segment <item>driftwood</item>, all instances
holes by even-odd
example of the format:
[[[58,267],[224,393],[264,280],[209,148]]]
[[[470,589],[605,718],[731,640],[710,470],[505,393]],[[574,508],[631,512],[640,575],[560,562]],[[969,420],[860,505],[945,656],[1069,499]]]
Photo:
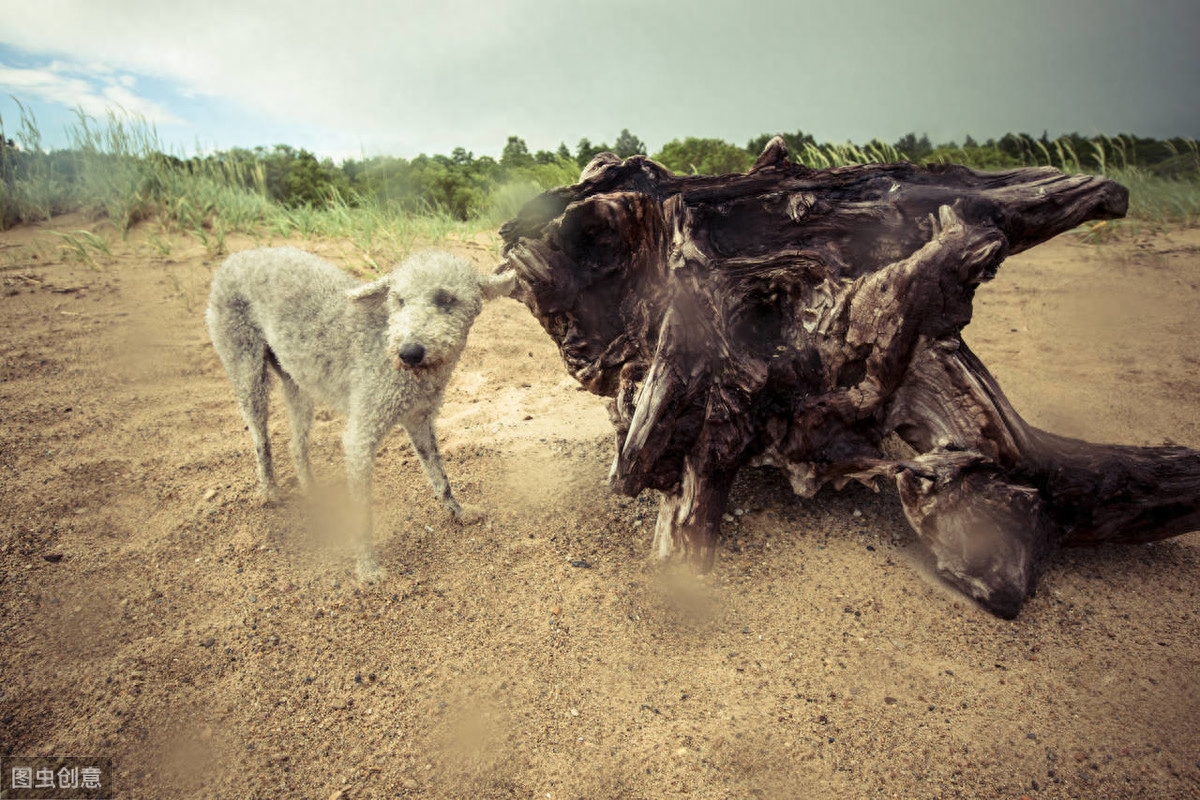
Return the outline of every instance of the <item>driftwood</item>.
[[[1200,452],[1180,447],[1099,446],[1043,432],[1023,422],[960,334],[971,318],[974,288],[993,276],[1003,259],[1089,220],[1123,216],[1128,191],[1107,179],[1033,168],[986,174],[955,166],[867,165],[815,171],[790,162],[782,139],[773,140],[748,174],[678,177],[648,158],[598,155],[577,184],[540,195],[502,228],[506,262],[520,277],[517,294],[557,342],[569,372],[588,390],[608,398],[618,443],[610,478],[614,490],[633,496],[648,488],[661,494],[654,549],[661,556],[683,553],[702,570],[711,566],[731,483],[742,465],[768,464],[785,470],[796,493],[810,497],[823,485],[894,477],[906,516],[933,553],[942,575],[997,616],[1014,617],[1058,546],[1151,541],[1200,528]],[[898,438],[909,446],[897,457],[884,442]]]

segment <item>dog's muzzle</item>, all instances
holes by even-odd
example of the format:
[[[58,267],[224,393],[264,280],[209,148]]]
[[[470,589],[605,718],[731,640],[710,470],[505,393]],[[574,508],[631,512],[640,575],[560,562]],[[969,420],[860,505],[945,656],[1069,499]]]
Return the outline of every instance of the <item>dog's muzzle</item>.
[[[396,367],[399,368],[407,367],[412,368],[421,366],[425,359],[426,352],[424,347],[419,344],[406,344],[399,348],[396,354]]]

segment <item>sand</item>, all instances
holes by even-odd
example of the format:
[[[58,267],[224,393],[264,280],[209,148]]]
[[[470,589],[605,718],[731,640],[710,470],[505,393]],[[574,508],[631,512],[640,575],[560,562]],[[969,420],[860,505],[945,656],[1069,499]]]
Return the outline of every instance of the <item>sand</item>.
[[[402,430],[390,434],[376,463],[376,535],[387,580],[360,586],[338,524],[345,490],[338,417],[319,413],[312,449],[319,490],[300,497],[286,453],[286,420],[277,401],[271,423],[286,499],[273,508],[257,502],[250,442],[202,320],[209,279],[220,259],[195,241],[143,225],[126,238],[77,217],[0,233],[0,755],[110,756],[120,798],[646,797],[1163,798],[1200,797],[1200,533],[1146,546],[1062,552],[1017,621],[997,620],[939,581],[889,486],[876,493],[860,487],[798,500],[773,470],[746,470],[737,482],[715,572],[702,578],[648,560],[655,501],[614,496],[605,483],[614,443],[601,400],[577,389],[548,338],[523,306],[505,298],[485,308],[449,389],[438,427],[448,473],[460,499],[488,511],[485,524],[456,526],[430,492]],[[1172,229],[1090,245],[1069,234],[1009,260],[977,296],[976,319],[964,334],[1028,421],[1059,433],[1107,442],[1200,444],[1200,229]],[[54,232],[88,227],[107,237],[113,253],[81,264]],[[292,241],[356,270],[364,261],[347,242]],[[495,259],[495,238],[484,236],[445,243],[488,269]],[[256,244],[231,236],[230,250]]]

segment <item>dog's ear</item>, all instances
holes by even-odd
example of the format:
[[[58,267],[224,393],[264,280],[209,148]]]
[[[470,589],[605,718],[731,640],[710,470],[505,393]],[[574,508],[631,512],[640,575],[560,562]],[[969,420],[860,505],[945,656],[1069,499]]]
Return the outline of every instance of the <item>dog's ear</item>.
[[[351,301],[365,308],[371,308],[382,302],[390,285],[388,278],[384,277],[372,282],[347,290],[346,295]]]
[[[510,296],[517,286],[517,273],[511,270],[499,275],[481,276],[480,281],[480,287],[485,300],[490,300],[505,296]]]

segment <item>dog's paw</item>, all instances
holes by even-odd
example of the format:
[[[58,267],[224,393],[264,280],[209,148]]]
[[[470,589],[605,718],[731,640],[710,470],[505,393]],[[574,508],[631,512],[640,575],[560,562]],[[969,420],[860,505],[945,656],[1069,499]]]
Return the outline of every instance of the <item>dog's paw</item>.
[[[267,486],[260,487],[258,494],[260,502],[264,507],[272,507],[277,505],[280,500],[280,492],[277,484],[271,484]]]
[[[374,553],[363,553],[358,556],[356,564],[356,574],[359,580],[365,583],[376,583],[382,580],[386,575],[384,568],[380,565],[377,558]]]
[[[311,475],[295,475],[288,478],[284,481],[284,485],[288,492],[297,492],[301,494],[311,494],[313,487],[313,481]]]
[[[461,525],[467,525],[476,524],[484,520],[486,516],[483,511],[473,506],[467,505],[459,507],[458,511],[453,513],[454,520]]]

